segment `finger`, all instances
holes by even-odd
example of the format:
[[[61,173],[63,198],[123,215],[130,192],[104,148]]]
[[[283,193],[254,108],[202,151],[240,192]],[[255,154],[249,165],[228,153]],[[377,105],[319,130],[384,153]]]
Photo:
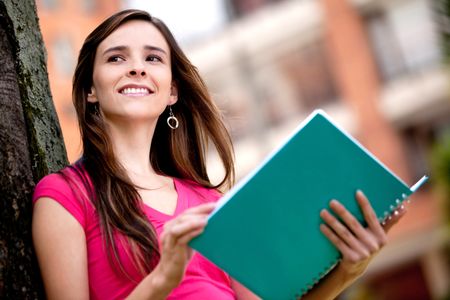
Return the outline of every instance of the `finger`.
[[[194,217],[190,219],[187,219],[183,222],[178,223],[173,226],[172,231],[174,233],[177,235],[181,235],[188,231],[193,230],[197,228],[203,228],[207,223],[207,218],[203,217],[204,218]]]
[[[187,209],[181,214],[175,218],[165,223],[163,231],[161,234],[161,245],[164,247],[174,247],[178,243],[178,239],[189,231],[193,231],[199,228],[205,228],[207,221],[207,216],[212,212],[216,205],[213,201],[208,203],[203,204]]]
[[[215,208],[216,204],[214,203],[205,203],[207,204],[202,204],[195,207],[190,208],[186,210],[181,214],[169,221],[164,224],[164,231],[166,231],[177,224],[183,224],[191,221],[195,218],[199,218],[206,219],[210,212]]]
[[[194,219],[199,218],[207,220],[209,215],[207,212],[206,214],[202,213],[184,213],[183,211],[183,213],[179,215],[165,224],[164,226],[172,226],[177,224],[181,224],[187,222],[188,222]]]
[[[334,231],[326,225],[324,224],[320,224],[320,230],[340,252],[343,256],[349,256],[353,252],[351,248],[337,235],[336,235]]]
[[[187,245],[193,238],[198,236],[199,235],[204,232],[204,228],[200,228],[196,230],[195,230],[184,235],[178,239],[178,244],[183,245]]]
[[[163,233],[161,235],[161,240],[164,247],[173,247],[177,244],[179,239],[185,235],[198,230],[203,230],[206,225],[207,221],[206,217],[192,217],[190,218],[185,218],[183,222],[173,220],[167,223],[164,227]]]
[[[340,239],[346,243],[348,247],[360,253],[365,254],[368,252],[363,246],[360,241],[358,241],[352,232],[346,227],[336,218],[330,213],[325,209],[323,209],[320,214],[322,218],[326,223],[334,232]]]
[[[208,203],[197,205],[199,206],[192,207],[188,209],[187,209],[183,212],[183,216],[185,214],[208,214],[212,212],[216,206],[216,203],[214,202],[208,202]]]
[[[190,218],[186,218],[181,222],[177,222],[170,226],[169,229],[169,233],[178,238],[180,236],[185,234],[190,231],[205,227],[207,223],[207,219],[204,217],[193,216]]]
[[[375,236],[369,231],[365,229],[357,219],[340,203],[336,200],[332,200],[330,204],[330,208],[340,217],[345,224],[358,239],[369,251],[371,253],[378,251],[380,247]]]
[[[395,210],[382,225],[383,228],[386,233],[405,215],[407,211],[405,206],[403,204]]]
[[[364,194],[362,191],[358,190],[356,193],[356,197],[358,204],[360,207],[363,213],[363,215],[368,225],[368,227],[376,236],[381,242],[383,245],[385,242],[385,232],[378,219],[375,212],[372,207],[368,199]]]

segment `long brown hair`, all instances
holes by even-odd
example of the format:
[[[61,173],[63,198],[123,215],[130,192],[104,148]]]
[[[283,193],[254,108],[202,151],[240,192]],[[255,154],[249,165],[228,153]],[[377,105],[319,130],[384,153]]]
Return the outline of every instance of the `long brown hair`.
[[[159,260],[158,244],[155,231],[142,210],[142,202],[135,186],[130,179],[122,165],[117,160],[102,118],[98,112],[98,104],[87,102],[87,96],[93,84],[93,68],[97,47],[101,42],[124,23],[133,20],[144,20],[154,25],[165,38],[170,48],[172,75],[178,90],[178,101],[173,107],[173,111],[180,125],[176,130],[171,130],[164,121],[168,115],[167,111],[162,114],[157,123],[149,155],[152,167],[158,173],[173,177],[188,179],[208,188],[229,188],[234,180],[234,156],[230,137],[223,123],[221,114],[209,95],[207,88],[196,68],[190,62],[179,46],[169,30],[163,22],[144,11],[131,9],[116,13],[99,25],[86,39],[80,51],[78,61],[73,80],[73,100],[77,114],[83,143],[83,155],[75,169],[84,169],[90,180],[83,179],[84,186],[92,196],[92,200],[98,213],[107,248],[110,262],[118,262],[122,270],[113,233],[118,232],[126,237],[132,250],[134,261],[142,272],[150,272]],[[206,157],[208,143],[214,145],[223,163],[225,174],[223,179],[217,186],[211,183],[206,170]],[[84,172],[77,172],[81,177]]]

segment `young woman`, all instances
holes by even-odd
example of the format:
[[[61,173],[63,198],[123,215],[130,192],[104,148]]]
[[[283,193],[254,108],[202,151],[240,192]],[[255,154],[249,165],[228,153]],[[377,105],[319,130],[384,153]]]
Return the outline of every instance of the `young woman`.
[[[207,218],[220,194],[217,189],[231,186],[234,175],[232,145],[219,113],[195,67],[188,60],[165,25],[159,20],[140,10],[126,10],[113,15],[96,28],[87,38],[80,52],[73,82],[73,97],[83,141],[83,156],[78,162],[41,180],[34,192],[33,239],[48,299],[257,299],[254,295],[236,282],[224,272],[187,246],[188,242],[203,231]],[[363,228],[346,209],[335,200],[329,206],[342,218],[343,223],[334,218],[326,209],[321,212],[324,223],[322,231],[342,253],[342,261],[325,279],[303,298],[308,299],[332,299],[365,271],[368,263],[386,242],[385,230],[401,217],[403,210],[383,228],[379,223],[367,199],[360,192],[357,197],[369,227]],[[215,146],[226,170],[223,181],[215,187],[206,174],[205,160],[207,144]]]

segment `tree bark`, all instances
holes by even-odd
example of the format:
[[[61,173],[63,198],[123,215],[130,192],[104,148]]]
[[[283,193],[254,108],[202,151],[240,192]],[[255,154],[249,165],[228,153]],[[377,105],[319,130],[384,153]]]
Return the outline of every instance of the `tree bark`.
[[[31,196],[36,182],[45,175],[60,169],[68,163],[60,129],[51,97],[46,66],[46,57],[38,22],[34,0],[0,0],[0,169],[2,173],[0,180],[0,299],[34,299],[43,298],[44,293],[32,247],[31,234],[31,213],[32,209]]]

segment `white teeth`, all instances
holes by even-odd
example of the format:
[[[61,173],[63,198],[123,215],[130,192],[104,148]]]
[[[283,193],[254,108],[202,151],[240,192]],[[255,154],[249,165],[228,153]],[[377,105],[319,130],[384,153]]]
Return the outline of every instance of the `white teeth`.
[[[149,94],[149,90],[145,88],[126,88],[121,91],[122,94]]]

